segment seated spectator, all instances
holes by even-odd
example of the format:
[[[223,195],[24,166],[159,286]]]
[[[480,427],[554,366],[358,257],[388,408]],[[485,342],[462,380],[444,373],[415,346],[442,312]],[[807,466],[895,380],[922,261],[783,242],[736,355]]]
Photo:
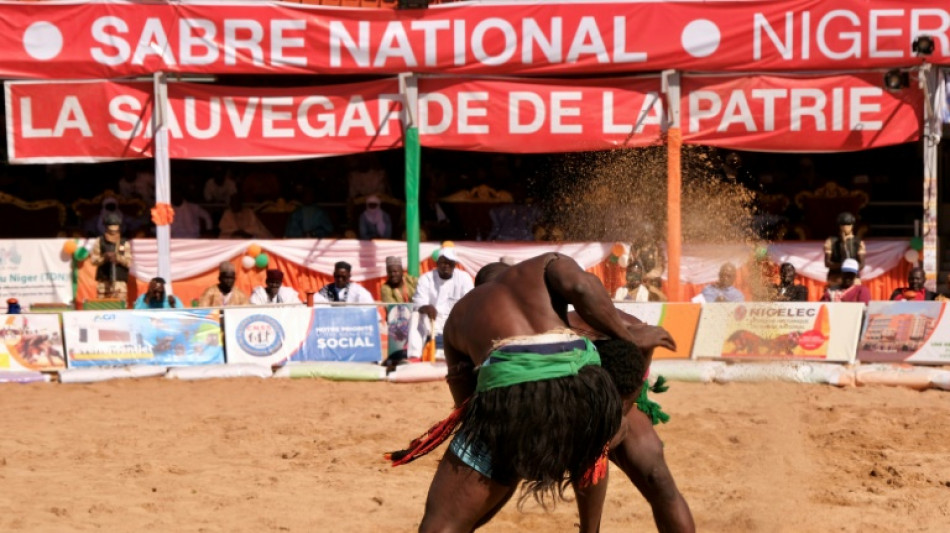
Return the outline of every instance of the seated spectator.
[[[505,204],[493,208],[488,212],[493,226],[487,240],[508,241],[534,241],[533,230],[539,217],[539,213],[536,207],[530,204]]]
[[[381,301],[388,303],[410,303],[415,292],[418,280],[414,277],[406,273],[399,258],[391,256],[386,258],[387,279],[381,288]]]
[[[626,271],[626,285],[617,289],[613,299],[619,301],[650,302],[663,302],[667,301],[666,296],[658,289],[650,285],[643,283],[643,276],[644,270],[642,264],[637,261],[630,263]]]
[[[183,308],[181,301],[172,294],[166,294],[165,289],[165,280],[160,277],[155,277],[150,280],[147,291],[138,297],[133,304],[133,309],[154,309]]]
[[[860,266],[859,262],[855,259],[846,259],[842,262],[841,269],[841,276],[840,283],[835,285],[829,285],[824,291],[821,301],[838,302],[862,302],[866,304],[870,301],[871,297],[869,289],[865,286],[860,284],[855,284]]]
[[[219,264],[219,271],[218,284],[208,287],[201,295],[198,300],[199,307],[221,307],[246,305],[250,302],[248,296],[239,289],[234,288],[236,277],[236,268],[229,262],[225,261]]]
[[[284,276],[283,272],[277,269],[269,269],[266,271],[265,284],[254,289],[250,297],[250,304],[255,305],[282,304],[302,304],[297,291],[290,287],[286,287],[282,286]]]
[[[174,208],[174,217],[171,226],[170,232],[172,238],[182,238],[195,239],[200,237],[202,233],[202,229],[209,232],[212,228],[212,221],[208,212],[203,208],[196,204],[188,202],[184,195],[177,191],[172,191],[172,204]]]
[[[333,225],[327,213],[316,204],[316,195],[312,188],[307,187],[302,189],[301,196],[302,204],[291,213],[285,229],[285,238],[322,238],[329,237],[333,232]]]
[[[148,170],[137,170],[134,163],[127,163],[123,170],[123,173],[118,184],[118,191],[120,195],[126,198],[140,198],[150,205],[155,203],[155,178],[154,173]]]
[[[347,176],[349,200],[370,195],[388,193],[388,182],[385,170],[381,166],[375,154],[359,154],[350,160],[352,167],[349,171]]]
[[[315,297],[315,301],[326,302],[355,303],[372,303],[375,301],[370,292],[357,283],[351,283],[350,280],[352,267],[349,263],[341,261],[335,264],[333,274],[334,282],[325,286],[319,290]]]
[[[773,301],[794,301],[803,302],[808,300],[808,294],[807,289],[804,285],[794,284],[796,273],[795,267],[791,264],[786,262],[781,265],[779,274],[780,283],[772,286]]]
[[[916,301],[935,300],[937,296],[935,292],[926,289],[924,286],[926,278],[924,270],[919,267],[915,267],[908,273],[908,287],[899,288],[894,290],[890,297],[892,301],[897,300]]]
[[[736,267],[731,263],[724,263],[720,269],[718,281],[703,288],[701,295],[705,302],[745,302],[745,295],[738,289],[734,285],[736,278]]]
[[[410,328],[408,351],[409,357],[420,357],[428,337],[434,337],[439,345],[440,343],[444,324],[456,302],[474,288],[474,280],[470,275],[456,268],[458,260],[457,253],[454,247],[444,247],[440,249],[435,269],[420,276],[413,299],[415,310]]]
[[[450,237],[451,229],[451,222],[449,218],[446,214],[439,201],[438,193],[434,188],[430,188],[425,191],[424,201],[421,201],[419,207],[421,228],[428,240],[441,241]]]
[[[243,205],[243,201],[239,195],[233,195],[230,200],[229,209],[223,214],[219,223],[220,235],[221,238],[257,238],[266,239],[271,238],[271,234],[259,219],[254,211],[250,208]]]
[[[392,222],[389,214],[384,211],[381,206],[381,201],[379,197],[375,195],[369,195],[366,200],[366,208],[359,218],[359,237],[361,240],[384,239],[388,239],[392,238]]]
[[[206,181],[203,194],[205,201],[210,203],[228,205],[232,196],[237,195],[237,186],[231,176],[231,171],[220,172]]]

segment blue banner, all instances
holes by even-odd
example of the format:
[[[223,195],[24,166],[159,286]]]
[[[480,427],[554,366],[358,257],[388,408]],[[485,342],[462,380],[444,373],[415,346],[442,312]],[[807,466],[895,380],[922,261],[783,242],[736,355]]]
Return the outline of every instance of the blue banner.
[[[68,312],[63,314],[63,325],[68,367],[90,367],[141,364],[172,366],[185,366],[224,363],[223,337],[220,325],[220,309],[195,309],[191,310],[124,310]]]
[[[376,362],[381,361],[380,337],[377,308],[373,307],[351,307],[347,308],[336,307],[332,308],[314,308],[309,333],[301,347],[291,355],[290,360],[294,362],[303,361],[331,361]]]

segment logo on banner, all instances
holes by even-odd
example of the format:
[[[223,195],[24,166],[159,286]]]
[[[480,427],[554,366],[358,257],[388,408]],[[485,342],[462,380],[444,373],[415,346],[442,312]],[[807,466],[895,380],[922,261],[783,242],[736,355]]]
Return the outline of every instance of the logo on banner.
[[[18,251],[15,244],[7,248],[0,248],[0,267],[9,269],[10,268],[16,268],[22,261],[22,257]]]
[[[238,324],[236,333],[238,343],[242,350],[253,356],[260,357],[267,357],[280,350],[285,336],[284,330],[278,321],[272,317],[260,314],[255,314],[244,319]]]

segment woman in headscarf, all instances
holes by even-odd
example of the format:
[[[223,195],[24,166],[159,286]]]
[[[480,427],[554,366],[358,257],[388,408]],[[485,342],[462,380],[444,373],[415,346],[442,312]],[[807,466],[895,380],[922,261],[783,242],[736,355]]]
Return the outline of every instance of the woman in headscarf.
[[[376,195],[370,195],[366,200],[366,209],[361,215],[359,219],[359,237],[361,240],[382,239],[388,239],[392,237],[392,224],[390,216],[381,208],[381,199]]]

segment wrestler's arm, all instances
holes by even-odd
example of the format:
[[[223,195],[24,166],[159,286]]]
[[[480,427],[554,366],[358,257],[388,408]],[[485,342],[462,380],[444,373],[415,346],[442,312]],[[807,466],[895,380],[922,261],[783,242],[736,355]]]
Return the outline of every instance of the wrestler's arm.
[[[636,317],[617,309],[617,314],[624,323],[627,330],[634,337],[633,342],[648,356],[652,356],[652,350],[657,347],[662,347],[675,351],[676,345],[670,334],[663,328],[646,324]],[[589,337],[594,333],[602,333],[592,327],[575,312],[569,312],[568,317],[568,325],[579,333]]]
[[[545,278],[551,290],[562,297],[574,307],[580,317],[595,330],[611,337],[635,342],[635,340],[618,314],[604,286],[596,276],[586,272],[572,259],[566,256],[558,255],[547,264],[545,271]]]
[[[471,357],[452,345],[456,335],[456,328],[454,323],[451,319],[445,324],[443,351],[448,369],[446,380],[453,398],[455,407],[459,407],[470,397],[474,394],[477,382],[477,378],[474,369],[475,365]]]

